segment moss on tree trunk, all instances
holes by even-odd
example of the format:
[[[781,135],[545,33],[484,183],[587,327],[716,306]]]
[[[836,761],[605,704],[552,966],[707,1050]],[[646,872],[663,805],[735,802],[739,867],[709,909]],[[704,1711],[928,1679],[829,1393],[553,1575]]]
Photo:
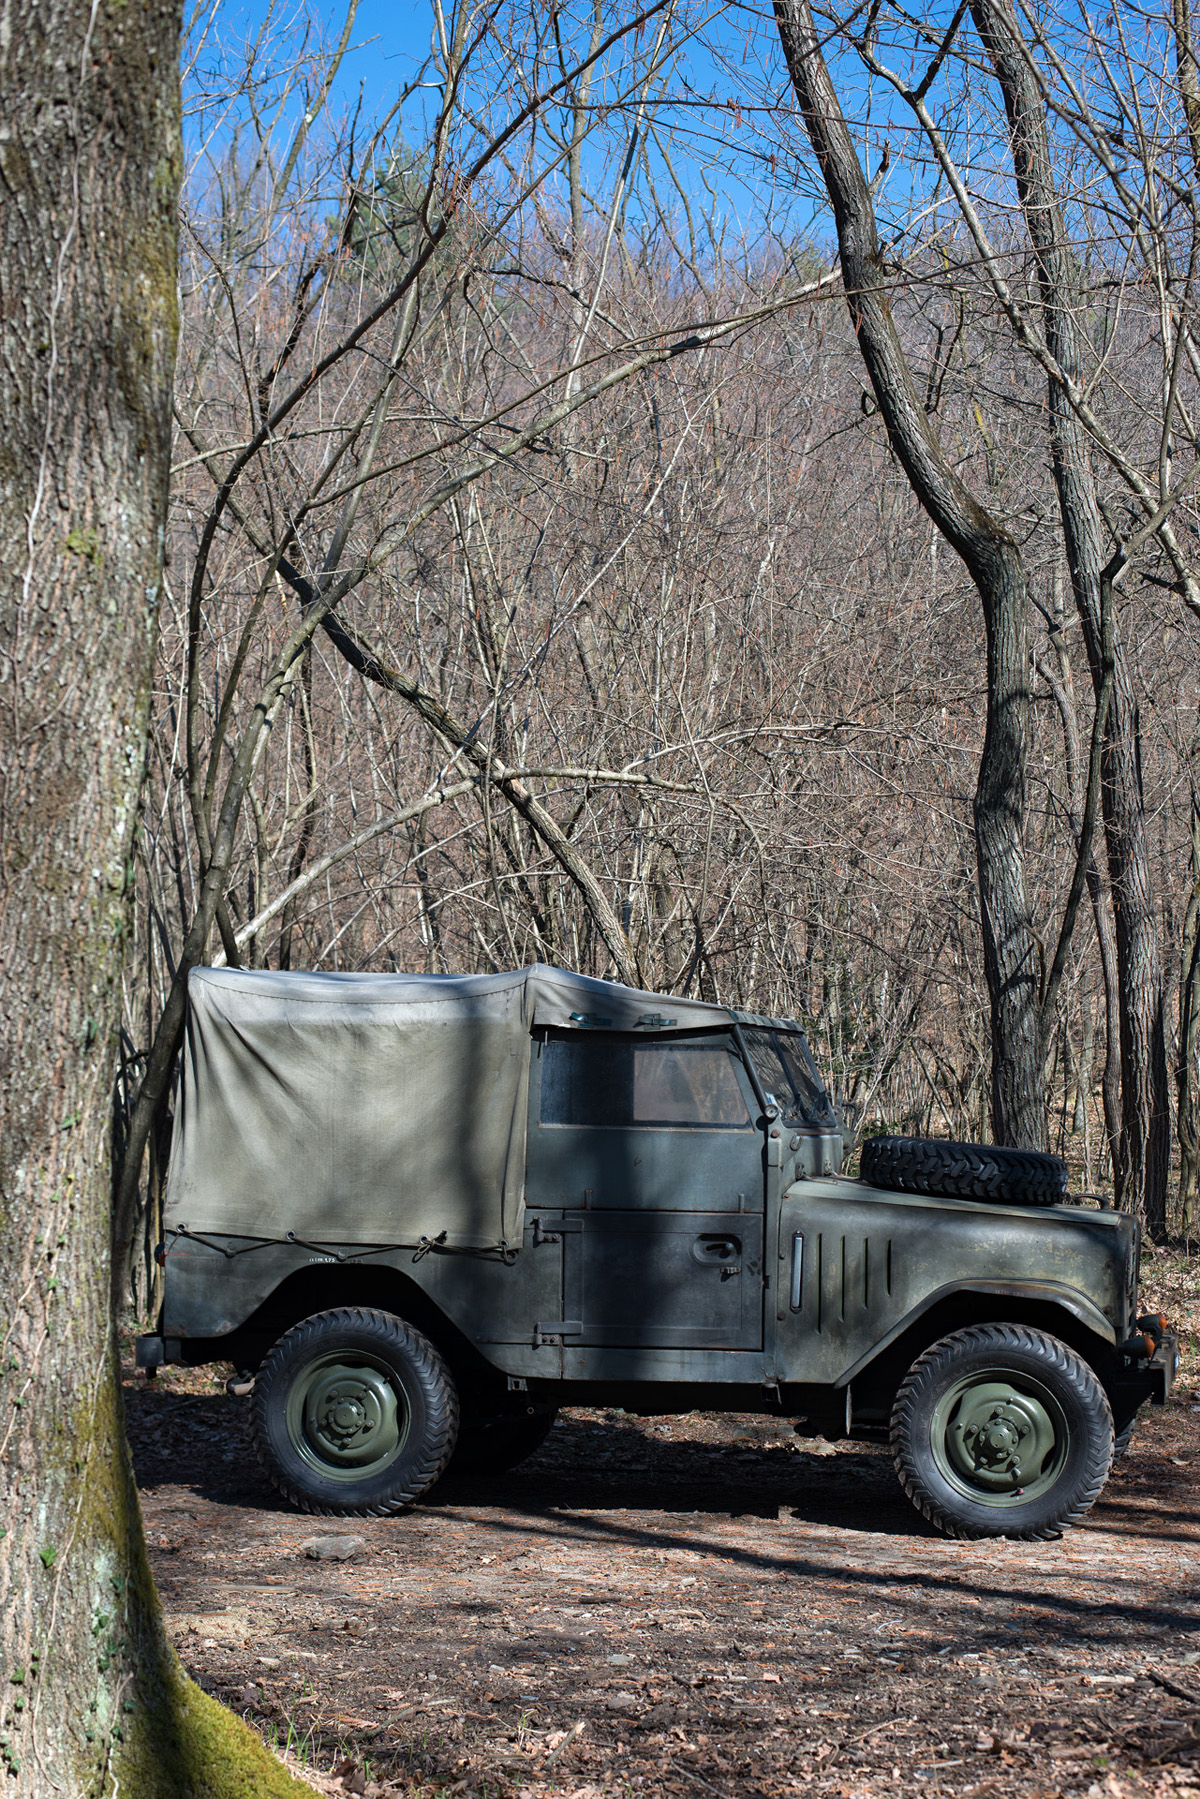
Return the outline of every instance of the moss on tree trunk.
[[[28,0],[0,34],[0,234],[0,1056],[0,1478],[4,1482],[0,1545],[0,1756],[12,1794],[259,1795],[302,1791],[243,1725],[186,1681],[166,1640],[146,1557],[125,1439],[109,1297],[110,1119],[132,835],[144,760],[152,654],[161,584],[176,316],[176,210],[180,171],[177,0]]]

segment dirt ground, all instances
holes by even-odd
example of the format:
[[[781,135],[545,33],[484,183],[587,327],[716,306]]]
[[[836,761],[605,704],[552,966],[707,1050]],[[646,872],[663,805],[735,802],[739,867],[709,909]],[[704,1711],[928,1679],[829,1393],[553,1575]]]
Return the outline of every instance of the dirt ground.
[[[127,1370],[129,1426],[156,1578],[184,1666],[328,1793],[464,1795],[469,1799],[627,1799],[633,1795],[943,1795],[1200,1799],[1200,1310],[1193,1271],[1169,1257],[1147,1270],[1145,1297],[1183,1325],[1188,1355],[1171,1405],[1148,1412],[1087,1525],[1050,1544],[944,1542],[905,1502],[883,1448],[801,1442],[786,1423],[749,1416],[642,1419],[609,1411],[564,1413],[543,1450],[511,1474],[485,1482],[446,1482],[410,1513],[390,1521],[314,1520],[290,1510],[260,1474],[249,1440],[247,1402],[227,1398],[211,1371],[165,1371],[153,1384]],[[317,1536],[359,1539],[349,1560],[313,1560],[303,1546]]]

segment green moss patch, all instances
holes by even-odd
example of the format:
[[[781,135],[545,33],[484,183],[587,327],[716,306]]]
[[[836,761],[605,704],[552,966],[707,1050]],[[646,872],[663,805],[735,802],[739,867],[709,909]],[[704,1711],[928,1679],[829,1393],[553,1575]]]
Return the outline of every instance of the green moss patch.
[[[266,1799],[311,1799],[312,1789],[292,1776],[244,1722],[180,1673],[160,1708],[143,1715],[114,1760],[122,1791],[137,1794],[139,1799]]]

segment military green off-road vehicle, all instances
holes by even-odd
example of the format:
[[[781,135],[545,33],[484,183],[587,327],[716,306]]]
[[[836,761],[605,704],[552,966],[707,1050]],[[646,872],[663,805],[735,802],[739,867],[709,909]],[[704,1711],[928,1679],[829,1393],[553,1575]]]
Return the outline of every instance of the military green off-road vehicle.
[[[844,1130],[797,1025],[537,967],[492,977],[350,976],[199,970],[193,974],[165,1214],[160,1332],[139,1342],[140,1363],[232,1361],[252,1399],[257,1446],[272,1480],[299,1507],[333,1516],[395,1513],[450,1469],[501,1470],[533,1452],[561,1405],[615,1405],[647,1415],[715,1408],[789,1416],[804,1434],[889,1438],[902,1487],[924,1515],[951,1535],[1051,1537],[1094,1503],[1142,1401],[1164,1401],[1177,1365],[1176,1341],[1160,1319],[1137,1316],[1138,1229],[1126,1215],[1065,1203],[1066,1167],[1054,1157],[890,1137],[864,1144],[860,1179],[843,1177]]]

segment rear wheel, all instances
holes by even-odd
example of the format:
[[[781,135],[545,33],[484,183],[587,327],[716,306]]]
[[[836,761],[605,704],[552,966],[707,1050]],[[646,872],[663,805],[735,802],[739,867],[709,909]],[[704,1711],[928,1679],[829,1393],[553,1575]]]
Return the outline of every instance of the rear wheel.
[[[272,1348],[254,1382],[253,1425],[258,1455],[275,1486],[303,1510],[324,1515],[363,1516],[392,1514],[418,1498],[437,1480],[453,1450],[458,1428],[458,1403],[453,1381],[439,1352],[424,1336],[392,1313],[352,1306],[319,1313],[294,1327]]]
[[[918,1359],[899,1389],[892,1415],[891,1448],[902,1486],[923,1515],[948,1535],[971,1538],[997,1536],[1040,1540],[1056,1536],[1087,1513],[1103,1487],[1113,1456],[1113,1420],[1107,1397],[1091,1369],[1069,1348],[1045,1332],[1022,1326],[986,1325],[965,1329],[935,1344]]]
[[[445,1470],[447,1477],[484,1476],[502,1474],[515,1467],[541,1447],[557,1419],[557,1407],[537,1407],[525,1411],[464,1416],[455,1449]]]

